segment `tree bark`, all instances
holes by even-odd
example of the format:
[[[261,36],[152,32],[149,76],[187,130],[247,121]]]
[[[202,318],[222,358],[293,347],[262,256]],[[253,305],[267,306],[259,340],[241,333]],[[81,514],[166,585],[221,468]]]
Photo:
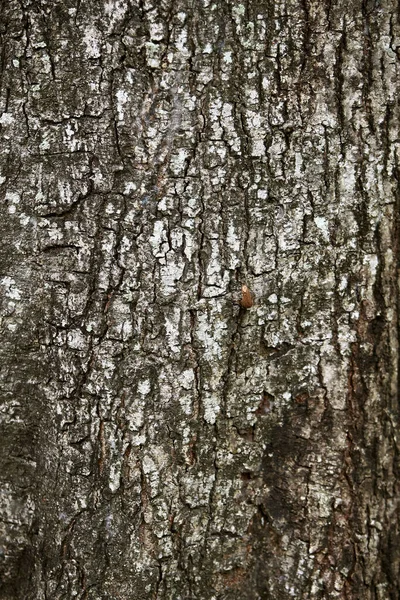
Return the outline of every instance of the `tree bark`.
[[[399,6],[393,1],[237,0],[5,0],[1,1],[0,127],[1,251],[0,255],[2,420],[1,425],[1,600],[176,600],[397,599],[400,593],[398,340],[399,298]]]

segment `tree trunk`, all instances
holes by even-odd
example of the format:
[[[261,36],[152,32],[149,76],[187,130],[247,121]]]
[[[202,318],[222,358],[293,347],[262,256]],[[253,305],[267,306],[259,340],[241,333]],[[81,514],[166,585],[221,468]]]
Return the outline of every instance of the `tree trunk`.
[[[2,0],[1,9],[0,189],[2,198],[0,280],[2,289],[1,578],[1,600],[174,600],[399,599],[400,588],[398,397],[399,115],[398,107],[399,9],[395,1],[238,0]]]

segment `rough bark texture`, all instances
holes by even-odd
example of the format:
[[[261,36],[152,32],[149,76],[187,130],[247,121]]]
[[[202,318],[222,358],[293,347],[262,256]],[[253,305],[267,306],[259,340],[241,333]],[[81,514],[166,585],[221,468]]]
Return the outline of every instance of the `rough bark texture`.
[[[2,0],[0,21],[1,331],[2,407],[1,444],[1,600],[117,600],[398,599],[400,590],[398,399],[399,113],[398,108],[399,8],[392,0],[195,0]],[[240,301],[243,284],[251,291],[250,301]]]

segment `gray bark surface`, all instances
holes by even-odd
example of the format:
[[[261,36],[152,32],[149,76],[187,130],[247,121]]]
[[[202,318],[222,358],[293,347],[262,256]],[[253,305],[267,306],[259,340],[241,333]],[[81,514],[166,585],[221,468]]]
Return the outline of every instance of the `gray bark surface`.
[[[399,5],[393,1],[240,0],[3,0],[0,5],[0,180],[1,391],[0,600],[275,600],[300,599],[397,600],[400,593],[398,339],[399,175]],[[251,291],[251,300],[240,304],[243,284]]]

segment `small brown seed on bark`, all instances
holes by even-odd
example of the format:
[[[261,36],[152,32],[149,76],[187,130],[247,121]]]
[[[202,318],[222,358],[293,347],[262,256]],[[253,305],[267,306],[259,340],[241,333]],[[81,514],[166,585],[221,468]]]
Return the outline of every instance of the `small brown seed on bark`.
[[[240,303],[241,307],[247,309],[252,307],[253,305],[253,299],[252,294],[249,289],[246,285],[242,285],[242,297]]]

